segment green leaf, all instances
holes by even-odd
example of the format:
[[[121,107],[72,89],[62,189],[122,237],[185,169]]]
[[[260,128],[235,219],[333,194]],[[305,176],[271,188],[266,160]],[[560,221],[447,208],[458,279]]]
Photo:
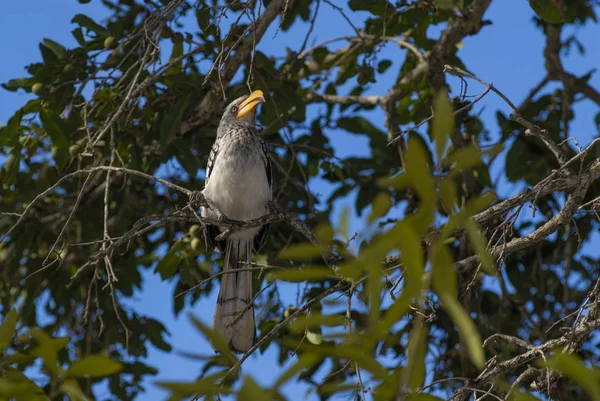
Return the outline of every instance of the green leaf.
[[[80,388],[79,383],[73,379],[69,379],[60,384],[60,391],[65,394],[69,395],[70,400],[75,401],[89,401],[89,400]]]
[[[315,345],[320,345],[323,341],[322,330],[319,326],[314,328],[308,328],[306,331],[306,339],[311,343]]]
[[[376,195],[373,201],[372,211],[368,218],[368,223],[371,224],[377,219],[385,216],[388,212],[392,206],[392,202],[391,198],[389,194],[385,192],[381,192]]]
[[[466,311],[462,307],[458,301],[448,293],[442,293],[438,295],[442,301],[442,306],[448,313],[453,321],[457,326],[464,343],[466,344],[468,353],[474,365],[480,369],[483,368],[485,361],[481,338],[473,322]]]
[[[36,81],[32,78],[17,78],[9,80],[7,83],[2,83],[1,86],[5,89],[12,92],[16,92],[18,89],[22,89],[29,90]]]
[[[19,128],[20,128],[23,115],[23,110],[19,109],[8,121],[7,125],[0,130],[0,146],[10,146],[16,144],[19,133]]]
[[[436,143],[436,152],[438,160],[441,160],[449,137],[454,129],[454,124],[453,107],[445,91],[439,91],[435,98],[434,105],[434,117],[432,123],[432,127],[433,137]]]
[[[7,348],[11,341],[16,329],[17,319],[17,312],[13,309],[5,316],[0,327],[0,354],[2,354],[6,348]]]
[[[407,401],[443,401],[443,399],[429,394],[411,394],[407,396]]]
[[[1,168],[5,171],[4,183],[11,185],[16,182],[16,178],[20,168],[21,154],[22,147],[23,146],[19,145],[11,148],[8,153],[8,157]]]
[[[84,377],[102,377],[111,375],[117,373],[122,370],[123,366],[120,362],[115,361],[103,355],[91,355],[73,363],[66,373],[67,377],[79,378]]]
[[[313,330],[322,326],[327,326],[331,327],[340,326],[344,326],[347,322],[345,316],[337,314],[335,315],[324,315],[318,312],[311,312],[313,313],[302,315],[289,324],[289,331],[297,333],[304,333],[308,329]]]
[[[408,347],[408,359],[405,372],[408,376],[408,387],[413,391],[423,386],[426,374],[425,365],[425,359],[427,352],[427,329],[418,321],[411,331],[410,339]]]
[[[554,24],[560,24],[565,22],[565,17],[563,11],[560,6],[559,3],[554,0],[530,0],[530,6],[541,19],[546,22]]]
[[[60,149],[68,149],[69,145],[67,138],[64,133],[65,129],[62,119],[53,111],[49,109],[44,109],[40,111],[40,119],[44,128],[46,132],[50,137],[52,141],[53,145]]]
[[[455,4],[455,0],[437,0],[437,4],[439,9],[444,10],[451,10],[455,9],[456,5]]]
[[[487,246],[481,234],[480,233],[476,224],[472,219],[466,219],[463,225],[469,237],[471,243],[475,251],[480,257],[481,264],[485,272],[491,275],[495,275],[496,271],[491,255],[487,248]]]
[[[383,73],[388,70],[391,65],[392,65],[392,62],[393,61],[385,59],[387,60],[381,60],[378,64],[378,73]]]
[[[172,40],[173,46],[171,55],[169,59],[169,63],[183,55],[183,39],[180,34],[178,35],[173,35]],[[173,64],[165,73],[165,75],[171,75],[176,74],[182,71],[183,59],[177,63]]]
[[[339,227],[339,233],[346,238],[349,238],[349,227],[350,211],[349,207],[344,207],[341,214],[340,218]]]
[[[244,378],[244,382],[240,390],[238,395],[237,400],[242,401],[248,401],[263,400],[268,401],[273,400],[274,396],[273,391],[265,389],[258,385],[249,375]]]
[[[270,276],[278,280],[290,282],[319,281],[321,281],[325,279],[334,277],[334,275],[330,269],[323,267],[304,267],[300,268],[294,267],[290,267],[292,268],[278,270],[271,272]]]
[[[343,129],[351,133],[360,134],[366,134],[371,137],[376,136],[380,136],[385,139],[385,134],[366,119],[362,117],[340,117],[337,123],[338,127]]]
[[[42,44],[46,47],[50,49],[59,59],[64,57],[66,54],[66,48],[61,45],[58,43],[50,39],[46,38],[44,38]]]
[[[282,259],[300,260],[307,259],[315,257],[320,257],[324,250],[322,247],[314,245],[311,243],[301,243],[289,246],[283,249],[280,253],[278,257]]]
[[[445,177],[440,183],[440,194],[442,202],[447,211],[451,212],[454,211],[457,204],[457,190],[455,181],[450,177]]]
[[[75,23],[101,36],[109,36],[110,32],[105,28],[99,24],[89,17],[83,14],[77,14],[71,21],[71,23]]]
[[[30,387],[28,383],[22,381],[16,382],[8,378],[0,377],[0,396],[10,398],[11,400],[15,398],[24,396],[30,391]]]
[[[435,289],[438,294],[448,294],[451,298],[456,298],[457,294],[456,272],[454,270],[452,257],[448,248],[441,244],[437,244],[432,248],[433,284]]]
[[[180,265],[184,258],[179,254],[183,250],[185,246],[183,242],[178,242],[173,245],[160,261],[156,265],[154,272],[160,274],[162,280],[167,280],[175,275]]]
[[[173,140],[180,129],[183,116],[188,106],[191,99],[191,93],[188,92],[185,96],[181,97],[177,102],[173,104],[162,120],[160,133],[161,143],[164,146],[169,145]]]
[[[323,354],[338,356],[342,358],[350,359],[357,363],[360,367],[372,373],[374,378],[378,379],[386,377],[388,374],[387,370],[377,361],[371,352],[365,352],[364,348],[353,344],[345,343],[334,346],[328,346],[324,344],[320,345],[320,349],[323,349]]]
[[[202,323],[201,321],[197,319],[192,315],[190,315],[190,318],[198,330],[208,339],[215,350],[222,353],[222,354],[231,366],[235,365],[237,359],[232,353],[229,346],[228,342],[224,339],[216,332]]]
[[[414,187],[425,202],[435,202],[435,184],[429,170],[427,163],[427,157],[424,149],[420,142],[411,138],[408,143],[408,149],[406,153],[406,172],[409,176]]]
[[[370,11],[372,14],[382,16],[385,12],[388,7],[390,8],[394,7],[386,0],[348,0],[348,6],[351,10],[356,11]]]
[[[590,399],[596,400],[600,400],[600,380],[597,372],[585,366],[577,356],[560,352],[548,357],[546,366],[560,372],[578,384],[591,396]],[[545,365],[543,359],[538,360],[539,365]]]
[[[298,356],[298,361],[285,371],[281,374],[275,383],[274,388],[277,389],[287,382],[299,373],[306,369],[311,368],[322,358],[316,354],[312,353],[303,353]]]
[[[36,383],[31,380],[23,373],[17,369],[9,366],[4,366],[4,376],[8,381],[18,385],[24,389],[23,393],[16,397],[16,401],[48,401],[49,399],[42,389]],[[0,395],[2,394],[2,390],[0,390]]]
[[[191,396],[198,393],[205,395],[214,394],[229,394],[228,390],[217,383],[219,379],[223,378],[227,372],[227,370],[223,370],[214,374],[203,377],[194,382],[187,383],[183,382],[156,382],[155,384],[166,389],[171,390],[173,394],[181,397],[176,399],[180,399]]]
[[[451,155],[444,159],[444,165],[448,166],[452,165],[452,170],[456,172],[464,171],[469,170],[475,167],[483,164],[481,157],[481,153],[479,149],[476,145],[469,145],[469,146],[461,148],[453,152]]]
[[[36,342],[36,346],[29,352],[33,355],[42,358],[46,368],[52,372],[58,372],[58,352],[66,346],[72,340],[68,337],[52,338],[42,330],[38,329],[32,329],[29,333]]]

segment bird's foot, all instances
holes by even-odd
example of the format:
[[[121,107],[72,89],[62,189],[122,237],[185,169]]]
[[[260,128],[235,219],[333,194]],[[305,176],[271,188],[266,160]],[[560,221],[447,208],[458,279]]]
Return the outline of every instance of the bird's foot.
[[[189,196],[189,202],[192,207],[207,206],[208,206],[208,202],[202,191],[193,191]]]

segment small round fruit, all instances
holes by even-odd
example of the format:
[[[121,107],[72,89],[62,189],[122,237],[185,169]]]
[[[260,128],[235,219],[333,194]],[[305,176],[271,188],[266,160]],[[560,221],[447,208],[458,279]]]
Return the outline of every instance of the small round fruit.
[[[81,146],[74,144],[69,147],[69,152],[70,156],[74,157],[75,156],[80,152],[81,148]]]
[[[104,41],[104,45],[105,49],[112,49],[116,47],[116,42],[117,44],[115,37],[111,36],[109,37],[107,37]]]
[[[289,306],[284,312],[284,318],[287,318],[293,313],[297,310],[297,308],[293,306]]]
[[[43,86],[43,84],[38,82],[33,85],[31,89],[34,94],[38,95],[42,92]]]

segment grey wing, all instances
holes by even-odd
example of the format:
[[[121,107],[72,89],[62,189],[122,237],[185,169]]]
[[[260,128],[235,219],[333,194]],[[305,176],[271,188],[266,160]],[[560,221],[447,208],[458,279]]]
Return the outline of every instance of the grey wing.
[[[262,152],[262,156],[264,164],[269,187],[272,188],[272,169],[268,147],[265,142],[261,140]],[[256,252],[260,251],[265,244],[267,238],[270,231],[270,224],[265,224],[261,229],[254,239],[254,249]]]
[[[204,232],[207,250],[207,251],[212,252],[216,245],[222,253],[225,251],[225,241],[217,241],[216,238],[220,233],[220,230],[216,226],[210,225],[205,225],[205,229]],[[206,173],[205,185],[207,185],[212,171],[216,161],[219,151],[219,147],[218,140],[216,140],[213,145],[210,152],[207,164]]]
[[[205,185],[208,184],[209,178],[210,176],[216,161],[219,151],[219,145],[218,140],[216,140],[213,145],[210,152],[207,164],[206,173]]]
[[[265,169],[267,177],[269,187],[272,188],[272,169],[269,152],[269,149],[265,142],[261,140],[262,152],[262,156],[265,167]]]

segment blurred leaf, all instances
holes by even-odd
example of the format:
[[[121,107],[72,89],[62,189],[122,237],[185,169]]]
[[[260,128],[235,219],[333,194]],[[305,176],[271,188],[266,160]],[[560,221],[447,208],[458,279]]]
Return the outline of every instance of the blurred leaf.
[[[414,391],[418,388],[423,386],[426,377],[425,360],[427,353],[427,329],[422,323],[418,322],[411,331],[408,349],[408,360],[403,374],[408,374],[408,386],[411,391]]]
[[[237,358],[232,354],[228,344],[226,340],[221,337],[220,335],[210,328],[204,325],[201,321],[197,319],[192,315],[190,315],[190,318],[196,327],[205,337],[209,339],[211,345],[223,355],[228,363],[232,366],[237,362]]]
[[[63,393],[68,394],[72,401],[90,401],[85,395],[81,389],[77,381],[73,379],[68,379],[61,383],[60,387],[60,391]]]
[[[432,123],[432,127],[433,137],[436,143],[436,152],[438,160],[442,160],[442,156],[444,152],[449,137],[454,129],[454,123],[453,108],[446,92],[444,91],[439,91],[435,98],[434,105],[434,115]],[[438,5],[440,4],[440,0],[438,0]]]
[[[437,4],[439,9],[444,10],[452,10],[457,7],[456,6],[455,1],[457,0],[437,0]]]
[[[407,396],[407,401],[443,401],[443,399],[429,394],[411,394]]]
[[[249,375],[244,378],[244,382],[240,390],[238,395],[237,400],[244,401],[249,401],[262,400],[269,401],[273,399],[273,392],[263,388],[256,383]]]
[[[314,281],[320,281],[324,279],[334,277],[333,272],[329,268],[311,267],[306,267],[298,268],[295,267],[291,268],[272,271],[270,274],[273,278],[283,281],[293,282]]]
[[[477,146],[473,145],[469,145],[455,151],[444,160],[444,165],[448,166],[452,165],[452,169],[455,171],[463,171],[472,169],[472,168],[482,164],[481,153]]]
[[[86,377],[102,377],[114,374],[122,370],[123,366],[120,362],[114,361],[107,357],[102,355],[91,355],[78,361],[74,362],[66,372],[66,376],[75,378]]]
[[[345,207],[342,211],[340,218],[339,229],[339,233],[345,237],[345,238],[349,238],[349,227],[350,211],[348,207]]]
[[[306,331],[306,339],[311,343],[316,345],[320,345],[323,341],[322,331],[320,327],[315,327],[317,328],[308,328]]]
[[[442,244],[435,244],[432,250],[433,284],[435,289],[438,294],[449,294],[447,295],[455,299],[457,295],[457,285],[456,274],[454,270],[452,257],[447,247]]]
[[[183,116],[187,109],[192,96],[189,92],[188,94],[179,98],[179,100],[174,103],[164,117],[161,124],[160,139],[163,146],[169,145],[174,139],[177,133],[180,129]]]
[[[71,339],[67,337],[52,338],[43,331],[39,329],[32,329],[29,333],[37,344],[29,351],[33,355],[42,358],[44,363],[45,368],[52,372],[58,371],[58,353],[66,346],[70,343]]]
[[[481,338],[473,322],[457,300],[448,293],[441,293],[440,296],[443,308],[447,311],[453,321],[457,326],[464,343],[466,344],[468,353],[474,365],[479,369],[483,368],[485,361]]]
[[[89,17],[83,14],[77,14],[71,21],[71,23],[75,23],[101,36],[109,36],[110,32],[105,28],[99,24]]]
[[[19,171],[20,167],[22,147],[19,145],[8,149],[8,157],[1,168],[5,171],[5,176],[3,182],[4,184],[13,185],[16,181],[17,174]]]
[[[11,341],[16,329],[17,319],[17,312],[13,309],[8,312],[4,318],[0,327],[0,354],[2,354],[6,348],[7,348]]]
[[[368,219],[368,223],[371,224],[377,219],[385,216],[388,212],[392,206],[392,202],[391,198],[389,194],[385,192],[379,192],[373,201],[373,206],[372,211]]]
[[[156,382],[155,384],[166,389],[171,390],[172,393],[180,398],[169,398],[178,400],[195,395],[195,394],[200,393],[205,396],[215,394],[229,394],[228,390],[217,383],[219,379],[223,378],[228,371],[224,370],[210,375],[208,375],[193,382],[186,383],[184,382]]]
[[[48,397],[41,388],[24,374],[17,369],[6,365],[3,369],[4,371],[4,376],[9,382],[24,390],[21,394],[17,389],[16,401],[49,401]],[[0,390],[0,396],[4,395],[1,388]],[[2,383],[0,381],[0,387],[2,387]]]
[[[303,333],[308,329],[316,329],[322,326],[328,326],[332,327],[339,326],[344,326],[347,322],[345,316],[339,315],[324,315],[318,312],[313,312],[313,313],[302,315],[291,322],[289,328],[292,332]]]
[[[280,375],[276,381],[274,387],[275,389],[279,389],[282,385],[286,383],[303,370],[308,369],[315,365],[320,359],[320,357],[313,353],[303,353],[298,356],[297,362],[291,366]]]
[[[12,146],[16,145],[18,136],[19,134],[19,130],[23,115],[22,109],[19,109],[8,121],[6,127],[0,128],[0,146]]]
[[[581,386],[593,400],[600,400],[600,382],[598,378],[598,372],[585,366],[578,357],[574,355],[558,352],[547,358],[547,364],[542,360],[538,360],[539,365],[548,367],[557,370]]]
[[[46,132],[50,137],[53,144],[60,149],[68,149],[69,145],[67,138],[64,133],[65,129],[62,119],[51,110],[46,108],[40,111],[40,119]]]
[[[162,280],[166,280],[174,276],[179,268],[179,267],[182,262],[183,258],[180,254],[183,250],[185,248],[185,244],[182,242],[178,242],[173,245],[160,261],[156,265],[154,272],[160,274]]]
[[[308,259],[318,257],[320,258],[325,249],[319,246],[316,246],[311,243],[301,243],[288,246],[281,251],[278,257],[281,259],[301,260]]]
[[[440,181],[440,194],[444,207],[450,212],[454,210],[457,204],[457,197],[458,199],[456,184],[452,178],[453,177],[446,177]]]
[[[487,244],[485,243],[483,238],[479,231],[477,226],[475,222],[471,219],[466,219],[463,225],[469,237],[470,241],[478,256],[480,257],[480,261],[484,271],[491,275],[495,275],[496,271],[491,255],[487,248]]]
[[[550,23],[556,24],[560,24],[564,22],[564,14],[559,4],[556,0],[530,0],[529,2],[531,7],[540,18],[544,21]]]
[[[66,55],[66,51],[65,47],[54,41],[50,39],[46,38],[44,38],[42,44],[46,47],[50,49],[59,59],[64,57]]]
[[[412,184],[423,199],[423,201],[430,203],[435,200],[435,185],[427,164],[427,157],[421,143],[415,140],[409,140],[408,149],[406,153],[406,173],[410,176]]]
[[[171,55],[169,59],[169,63],[173,62],[174,60],[183,55],[183,39],[179,36],[175,35],[172,39],[173,47]],[[183,61],[180,61],[176,63],[165,72],[165,75],[171,75],[179,73],[182,69]]]

